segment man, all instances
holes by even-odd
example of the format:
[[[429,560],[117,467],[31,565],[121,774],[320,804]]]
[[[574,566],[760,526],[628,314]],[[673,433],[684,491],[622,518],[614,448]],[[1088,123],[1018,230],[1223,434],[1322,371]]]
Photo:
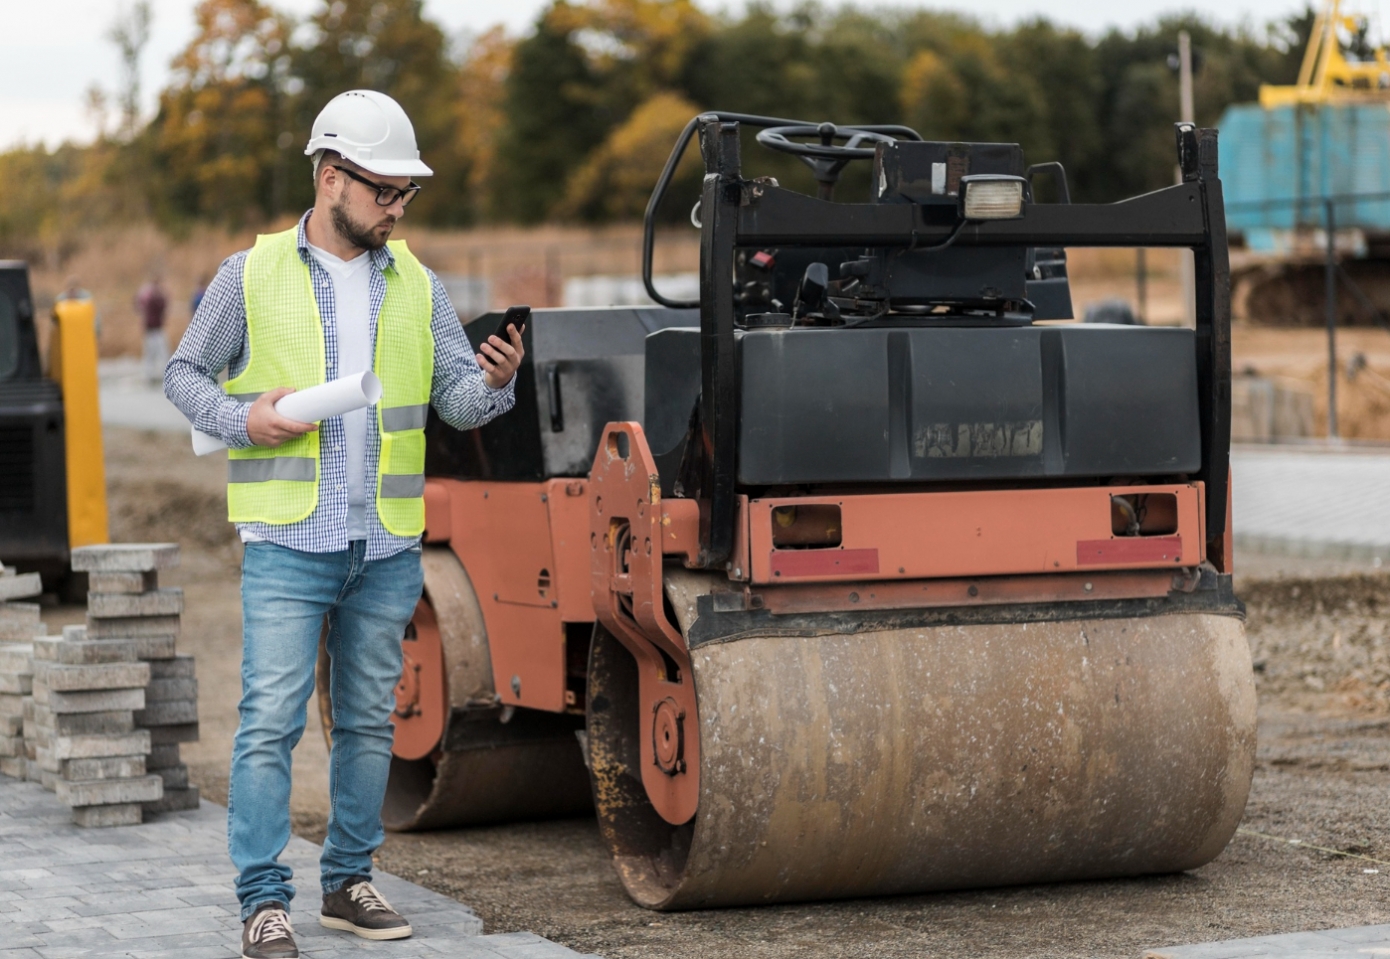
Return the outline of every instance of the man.
[[[429,168],[420,162],[410,121],[395,100],[374,91],[351,91],[334,98],[316,118],[307,150],[314,160],[315,204],[294,229],[266,237],[222,263],[165,374],[165,392],[198,429],[221,437],[229,447],[228,511],[243,540],[243,689],[228,792],[230,854],[238,874],[245,959],[289,959],[298,955],[288,914],[291,870],[277,861],[290,836],[290,755],[304,728],[322,622],[326,619],[334,713],[330,771],[330,815],[321,863],[322,924],[374,940],[407,937],[411,927],[371,886],[372,854],[384,839],[380,815],[389,770],[395,685],[401,672],[401,639],[423,588],[419,544],[424,522],[424,435],[427,407],[460,430],[479,426],[513,407],[513,376],[524,355],[520,335],[512,326],[473,353],[439,280],[398,241],[386,242]],[[369,369],[382,381],[382,400],[368,409],[310,425],[280,416],[272,404],[289,392]],[[229,367],[225,393],[213,379]]]
[[[143,335],[143,365],[146,378],[152,382],[158,382],[163,375],[168,359],[168,349],[163,327],[167,308],[167,297],[162,287],[159,273],[152,273],[147,281],[137,292],[135,306],[142,319]]]

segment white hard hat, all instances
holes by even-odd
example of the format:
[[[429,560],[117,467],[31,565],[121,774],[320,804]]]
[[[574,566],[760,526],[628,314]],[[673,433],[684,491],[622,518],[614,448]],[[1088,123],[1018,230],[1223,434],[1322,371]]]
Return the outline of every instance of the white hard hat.
[[[315,119],[305,154],[311,156],[321,150],[333,150],[368,171],[383,176],[431,176],[433,171],[420,160],[412,124],[401,106],[391,97],[373,90],[352,90],[333,97]]]

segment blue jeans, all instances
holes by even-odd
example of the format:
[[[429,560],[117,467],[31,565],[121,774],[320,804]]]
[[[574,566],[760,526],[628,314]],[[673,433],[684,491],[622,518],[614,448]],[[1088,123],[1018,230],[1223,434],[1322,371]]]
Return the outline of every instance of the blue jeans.
[[[247,542],[243,560],[243,650],[240,722],[234,741],[228,796],[229,853],[239,875],[236,885],[243,921],[266,901],[290,902],[294,895],[290,868],[276,861],[290,839],[291,752],[304,732],[322,624],[327,617],[334,724],[329,768],[330,814],[320,867],[323,892],[335,892],[351,877],[372,875],[372,855],[384,839],[380,813],[388,778],[393,737],[394,688],[402,673],[402,638],[422,591],[423,579],[418,546],[378,561],[365,561],[365,542],[355,540],[346,551],[319,553],[298,551],[266,542]]]

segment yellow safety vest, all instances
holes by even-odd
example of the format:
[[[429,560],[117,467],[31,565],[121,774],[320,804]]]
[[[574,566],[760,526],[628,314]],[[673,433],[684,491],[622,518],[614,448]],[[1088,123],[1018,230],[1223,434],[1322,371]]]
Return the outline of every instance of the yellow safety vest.
[[[396,266],[385,271],[386,291],[377,323],[374,369],[384,390],[375,412],[381,439],[376,495],[377,512],[385,529],[398,536],[417,536],[424,531],[424,434],[433,375],[432,289],[427,273],[402,241],[389,242]],[[244,262],[243,287],[247,318],[249,362],[244,371],[224,384],[228,395],[248,403],[263,393],[284,385],[300,390],[326,382],[326,363],[323,328],[308,269],[299,254],[296,227],[280,233],[260,236]],[[230,521],[285,525],[306,519],[317,506],[321,467],[318,430],[273,448],[259,447],[229,451],[228,508]]]

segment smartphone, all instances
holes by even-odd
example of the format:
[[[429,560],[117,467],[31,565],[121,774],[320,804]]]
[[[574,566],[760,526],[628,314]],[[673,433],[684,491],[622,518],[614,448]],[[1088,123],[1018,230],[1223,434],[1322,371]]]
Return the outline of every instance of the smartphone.
[[[528,305],[515,305],[507,308],[499,330],[504,336],[508,325],[515,325],[518,335],[524,334],[526,323],[532,308]]]

